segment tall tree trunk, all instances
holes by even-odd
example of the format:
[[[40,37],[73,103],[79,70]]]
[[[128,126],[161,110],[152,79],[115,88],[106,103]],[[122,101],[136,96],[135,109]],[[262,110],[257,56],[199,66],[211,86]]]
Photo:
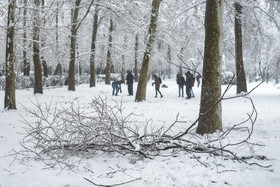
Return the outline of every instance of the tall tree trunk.
[[[109,41],[107,53],[107,58],[106,69],[106,73],[105,84],[109,85],[110,83],[110,79],[111,81],[110,75],[112,63],[111,57],[112,43],[112,39],[113,25],[113,21],[114,20],[110,19],[109,37]]]
[[[59,44],[58,27],[59,15],[59,3],[57,0],[56,5],[55,20],[55,24],[56,30],[55,32],[56,36],[55,51],[55,57],[57,64],[57,65],[56,69],[58,69],[57,67],[61,67],[61,65],[59,61],[59,50],[58,45],[59,47],[58,43]],[[54,73],[54,75],[61,75],[60,72],[60,70],[56,71],[58,70],[55,70]]]
[[[138,78],[139,80],[138,75],[138,55],[139,41],[139,37],[137,33],[135,36],[135,57],[134,57],[135,59],[135,63],[134,67],[135,65],[134,72],[134,78],[135,82],[138,82]]]
[[[167,57],[169,62],[170,62],[168,66],[168,79],[171,79],[171,63],[172,59],[171,54],[171,48],[169,44],[168,46]]]
[[[96,41],[98,25],[98,20],[99,8],[97,3],[95,10],[95,12],[93,22],[92,40],[91,47],[90,65],[90,87],[95,87],[96,85],[96,74],[95,59],[96,45]]]
[[[28,59],[27,58],[27,51],[26,53],[27,49],[27,24],[26,26],[27,18],[27,0],[24,0],[24,4],[23,17],[23,59],[24,69],[23,67],[24,74],[25,76],[29,76],[30,74],[30,63]]]
[[[69,91],[75,91],[75,65],[76,51],[76,47],[77,29],[77,23],[79,12],[79,7],[81,0],[75,0],[75,7],[73,11],[72,12],[71,19],[72,17],[71,24],[71,31],[70,53],[69,71],[68,88]]]
[[[242,92],[247,92],[246,78],[243,61],[243,57],[242,40],[242,28],[241,21],[240,17],[242,13],[242,6],[237,2],[234,3],[235,11],[235,40],[236,66],[237,85],[237,94],[241,93]]]
[[[122,60],[121,73],[121,77],[122,83],[125,83],[125,77],[126,79],[125,74],[125,70],[126,58],[125,54],[127,47],[127,37],[125,34],[124,38],[123,51],[124,51],[122,55]]]
[[[5,91],[5,95],[4,108],[9,110],[12,109],[16,109],[15,86],[14,63],[14,58],[15,52],[14,48],[14,44],[15,28],[14,30],[15,24],[15,14],[16,0],[9,0],[8,9],[7,31],[6,42],[6,78]]]
[[[280,65],[280,59],[278,59],[276,64],[275,75],[275,84],[278,84],[279,83],[279,79]]]
[[[41,60],[43,68],[43,71],[44,77],[48,77],[49,72],[48,71],[48,66],[46,61],[44,57],[44,51],[46,43],[46,40],[44,34],[42,34],[41,37],[41,46],[40,50],[41,48],[40,54],[41,52]],[[45,25],[45,21],[46,23],[45,16],[45,0],[41,0],[42,2],[41,1],[42,7],[42,21],[43,25],[40,27],[43,27],[44,29]]]
[[[35,5],[36,7],[34,10],[34,22],[33,41],[33,53],[34,71],[34,94],[39,93],[43,94],[42,81],[42,73],[40,57],[40,43],[40,10],[39,12],[40,5],[40,0],[34,0]]]
[[[122,83],[125,83],[125,65],[126,63],[125,54],[122,54],[122,60],[121,75],[121,79]]]
[[[152,10],[149,28],[148,33],[148,41],[146,45],[146,50],[145,50],[140,73],[138,85],[136,93],[136,96],[135,101],[142,101],[146,100],[146,91],[148,78],[148,74],[151,57],[153,49],[153,45],[155,40],[155,36],[157,27],[157,23],[159,11],[160,4],[162,0],[153,0],[152,5]]]
[[[200,109],[200,117],[198,125],[196,132],[199,134],[207,134],[212,133],[218,130],[222,130],[222,112],[221,103],[219,100],[221,96],[221,65],[222,49],[221,51],[222,43],[222,24],[223,4],[223,0],[207,0],[206,4],[205,21],[205,42],[204,51],[203,74],[203,78],[201,94]]]

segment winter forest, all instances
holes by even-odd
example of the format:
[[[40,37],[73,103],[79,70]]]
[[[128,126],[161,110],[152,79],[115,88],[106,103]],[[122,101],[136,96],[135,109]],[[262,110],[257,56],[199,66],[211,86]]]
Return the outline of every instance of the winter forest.
[[[278,152],[279,131],[276,127],[279,120],[279,106],[275,104],[279,98],[280,52],[280,0],[0,0],[0,92],[2,109],[0,116],[0,144],[6,147],[0,152],[1,171],[0,176],[0,186],[163,186],[277,186],[280,181],[280,165],[275,157]],[[200,76],[201,85],[193,85],[194,99],[178,98],[177,74],[182,73],[184,77],[188,71],[195,76]],[[133,97],[126,95],[126,78],[128,70],[134,77]],[[155,81],[154,74],[162,79],[161,90],[164,98],[154,98]],[[112,95],[112,81],[122,81],[119,97]],[[272,129],[269,133],[264,124],[270,124]],[[46,181],[45,175],[51,177],[54,181]],[[15,180],[12,176],[16,176],[21,180]],[[266,136],[275,137],[274,141]],[[242,176],[237,180],[239,172]],[[183,166],[185,171],[181,172]]]
[[[59,85],[69,81],[69,90],[75,90],[75,83],[89,83],[92,87],[104,75],[106,75],[106,81],[110,80],[110,74],[116,73],[121,74],[123,80],[127,69],[139,73],[148,41],[151,12],[155,3],[161,3],[158,12],[158,18],[151,57],[149,71],[168,78],[178,71],[178,67],[184,67],[202,74],[205,32],[204,22],[206,1],[195,0],[183,1],[178,0],[174,1],[146,1],[114,1],[90,0],[70,1],[51,0],[23,1],[1,1],[1,54],[1,75],[5,74],[6,41],[9,28],[13,27],[14,33],[13,65],[16,79],[15,89],[21,89],[35,85],[34,92],[43,92],[42,87]],[[279,1],[273,0],[258,1],[244,0],[240,2],[240,14],[236,10],[235,1],[224,1],[223,16],[222,70],[236,74],[235,33],[235,19],[237,14],[242,26],[243,60],[246,77],[251,81],[268,78],[277,80],[279,69],[279,57],[277,51],[279,47],[277,40],[279,36]],[[9,20],[8,14],[9,2],[13,8],[14,20]],[[42,80],[38,80],[36,84],[36,78],[40,79],[36,72],[43,75]],[[2,78],[1,83],[2,90],[6,85]],[[37,54],[34,50],[38,50]]]

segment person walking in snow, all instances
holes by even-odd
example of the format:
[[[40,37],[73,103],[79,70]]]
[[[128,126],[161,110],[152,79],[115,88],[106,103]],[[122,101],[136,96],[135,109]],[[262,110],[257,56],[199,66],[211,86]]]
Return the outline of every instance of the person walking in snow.
[[[162,99],[163,96],[161,92],[160,91],[160,86],[161,82],[162,82],[160,77],[156,77],[158,76],[155,74],[153,75],[154,81],[152,84],[153,87],[155,84],[155,97],[157,97],[157,93],[159,93]]]

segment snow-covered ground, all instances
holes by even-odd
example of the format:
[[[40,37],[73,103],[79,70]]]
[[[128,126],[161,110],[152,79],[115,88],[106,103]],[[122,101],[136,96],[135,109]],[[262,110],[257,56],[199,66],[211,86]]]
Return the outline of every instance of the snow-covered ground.
[[[19,143],[25,135],[24,125],[21,121],[23,117],[28,120],[29,116],[22,106],[32,109],[31,101],[36,102],[36,96],[40,103],[48,103],[52,100],[56,102],[68,102],[78,97],[80,104],[85,105],[91,102],[93,98],[100,96],[108,99],[108,102],[113,104],[113,100],[123,104],[127,113],[132,112],[141,116],[138,120],[144,122],[150,120],[155,128],[163,125],[168,126],[173,123],[178,113],[180,120],[185,121],[184,126],[190,125],[198,116],[200,100],[200,88],[194,87],[195,98],[188,100],[178,96],[178,89],[174,80],[163,81],[169,88],[161,88],[164,98],[154,98],[154,88],[149,81],[147,89],[147,98],[145,102],[134,102],[135,97],[127,96],[127,90],[126,85],[122,85],[123,92],[117,96],[111,96],[112,89],[109,85],[99,84],[94,88],[89,88],[89,84],[76,86],[76,92],[68,91],[66,87],[51,89],[44,89],[44,94],[35,96],[32,90],[16,90],[17,110],[7,111],[1,109],[0,114],[0,186],[5,187],[67,187],[74,187],[95,186],[83,178],[89,179],[97,184],[108,185],[119,184],[134,180],[136,180],[121,186],[146,187],[157,187],[208,186],[275,187],[280,185],[280,88],[270,83],[259,86],[249,97],[253,99],[257,112],[257,119],[250,142],[259,144],[264,146],[254,146],[250,144],[238,148],[240,153],[244,148],[244,156],[248,153],[264,156],[268,159],[247,161],[271,167],[265,168],[255,165],[250,165],[218,157],[206,155],[201,155],[201,161],[210,163],[207,167],[198,162],[192,155],[182,152],[174,157],[158,157],[151,159],[134,160],[130,155],[123,156],[119,155],[98,154],[90,159],[84,159],[74,171],[58,167],[48,167],[41,162],[33,159],[24,162],[20,162],[10,155],[13,149],[18,151],[22,149]],[[222,101],[223,119],[223,127],[226,129],[245,120],[252,111],[250,101],[243,98]],[[0,91],[0,106],[4,107],[4,91]],[[235,85],[225,96],[234,96],[236,91]],[[242,139],[241,133],[235,132],[236,139]],[[247,85],[249,90],[254,87],[256,83]],[[134,83],[134,93],[137,87]]]

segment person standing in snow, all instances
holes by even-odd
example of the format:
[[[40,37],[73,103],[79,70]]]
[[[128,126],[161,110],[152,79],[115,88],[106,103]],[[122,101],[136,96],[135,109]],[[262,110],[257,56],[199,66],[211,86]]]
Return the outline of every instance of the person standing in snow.
[[[197,85],[198,88],[200,85],[200,81],[201,75],[199,73],[196,77]]]
[[[126,83],[128,86],[128,92],[129,96],[132,96],[133,94],[133,83],[134,77],[130,71],[128,69],[126,79]]]
[[[190,87],[190,94],[191,98],[194,97],[195,97],[193,92],[192,87],[193,87],[195,82],[195,78],[194,78],[193,74],[190,74],[190,81],[189,79],[190,83],[189,81]]]
[[[191,97],[190,88],[191,88],[190,84],[191,78],[190,73],[191,75],[190,71],[188,71],[185,73],[186,77],[185,83],[186,87],[186,92],[187,98],[185,99],[190,99]]]
[[[185,80],[182,74],[181,73],[177,73],[180,75],[177,77],[177,81],[179,92],[179,96],[177,97],[181,97],[181,94],[183,98],[184,96],[184,90]]]

